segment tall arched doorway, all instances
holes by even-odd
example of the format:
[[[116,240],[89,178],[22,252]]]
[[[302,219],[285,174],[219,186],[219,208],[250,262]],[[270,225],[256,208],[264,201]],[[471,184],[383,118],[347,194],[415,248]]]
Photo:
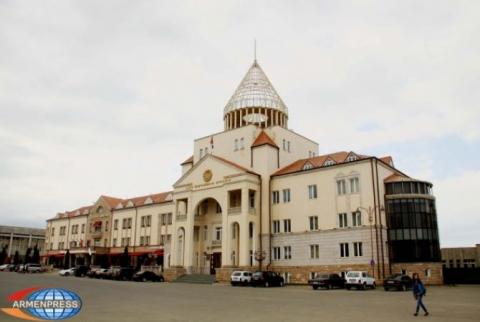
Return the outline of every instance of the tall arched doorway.
[[[222,267],[222,240],[223,236],[222,227],[222,209],[219,203],[214,198],[206,198],[199,202],[194,209],[194,215],[195,219],[194,223],[193,240],[194,245],[193,250],[193,269],[195,273],[210,274],[215,274],[217,268]]]

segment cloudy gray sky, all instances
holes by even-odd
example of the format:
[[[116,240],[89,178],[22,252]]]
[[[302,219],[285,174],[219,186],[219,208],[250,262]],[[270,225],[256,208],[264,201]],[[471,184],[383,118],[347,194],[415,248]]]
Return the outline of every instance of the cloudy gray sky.
[[[480,1],[105,1],[0,1],[0,224],[44,227],[46,219],[60,211],[69,210],[94,202],[100,194],[127,197],[168,190],[180,174],[179,163],[192,154],[193,139],[221,130],[223,108],[253,60],[253,39],[257,38],[259,62],[289,108],[291,128],[319,142],[321,153],[350,149],[365,154],[392,155],[398,168],[413,176],[432,181],[437,201],[442,246],[465,246],[480,242],[480,213],[476,200],[480,185],[480,105],[480,19]]]

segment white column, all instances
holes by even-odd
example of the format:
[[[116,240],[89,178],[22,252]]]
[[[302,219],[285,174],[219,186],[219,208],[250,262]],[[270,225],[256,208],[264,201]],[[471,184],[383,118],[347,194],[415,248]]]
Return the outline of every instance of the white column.
[[[13,231],[10,235],[10,239],[8,251],[8,257],[11,257],[12,250],[13,244]]]
[[[239,246],[239,266],[249,266],[249,254],[250,246],[249,248],[248,226],[249,222],[248,217],[249,217],[248,212],[248,188],[243,188],[242,190],[241,211],[240,228],[239,237],[238,235],[240,245]]]
[[[227,266],[229,265],[230,261],[230,257],[229,251],[230,247],[229,242],[229,238],[230,238],[228,230],[229,226],[228,219],[228,191],[226,191],[223,200],[223,204],[221,205],[222,211],[222,247],[221,245],[222,253],[222,260],[221,258],[222,263],[222,267]]]
[[[194,242],[193,235],[194,225],[193,202],[192,198],[190,197],[188,198],[187,213],[187,217],[185,226],[184,249],[185,250],[184,255],[184,266],[188,272],[186,273],[191,273],[192,271],[194,251]]]

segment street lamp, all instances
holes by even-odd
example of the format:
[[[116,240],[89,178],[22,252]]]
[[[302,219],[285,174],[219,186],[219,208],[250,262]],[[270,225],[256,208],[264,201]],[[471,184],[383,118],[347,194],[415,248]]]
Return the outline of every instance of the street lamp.
[[[378,205],[374,207],[369,206],[368,208],[367,208],[359,206],[356,211],[361,213],[361,210],[367,211],[368,215],[368,220],[370,224],[370,228],[371,246],[371,259],[370,264],[372,268],[372,274],[374,278],[375,272],[374,267],[375,263],[374,259],[373,242],[373,225],[372,227],[373,219],[373,212],[378,208],[379,212],[383,212],[385,209],[383,205]]]

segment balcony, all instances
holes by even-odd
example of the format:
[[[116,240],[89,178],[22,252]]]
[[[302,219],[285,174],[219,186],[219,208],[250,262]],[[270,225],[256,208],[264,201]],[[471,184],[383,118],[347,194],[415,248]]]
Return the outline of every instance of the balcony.
[[[241,206],[239,207],[234,207],[228,208],[228,214],[237,214],[241,213]]]
[[[185,214],[177,214],[176,217],[176,221],[186,221],[187,219],[187,215]]]
[[[98,238],[102,237],[102,231],[100,230],[96,230],[91,233],[92,238]]]
[[[221,247],[222,243],[222,240],[212,240],[211,243],[212,247]]]

